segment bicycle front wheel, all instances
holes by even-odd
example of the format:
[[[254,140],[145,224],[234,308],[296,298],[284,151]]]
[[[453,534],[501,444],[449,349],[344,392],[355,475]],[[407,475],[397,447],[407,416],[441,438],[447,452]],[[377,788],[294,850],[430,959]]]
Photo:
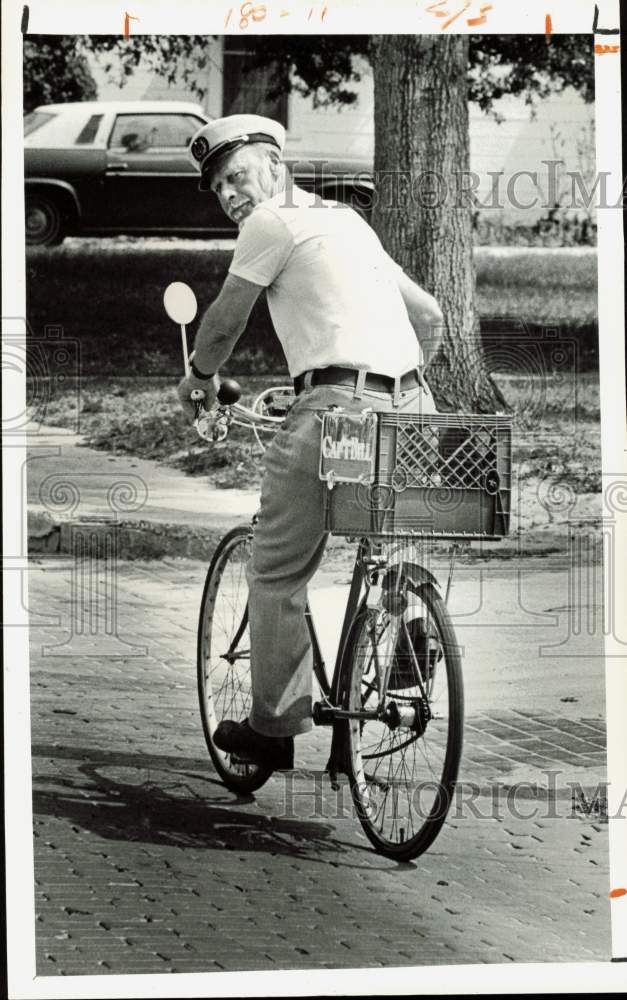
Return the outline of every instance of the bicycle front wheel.
[[[243,721],[250,713],[252,702],[250,666],[250,638],[248,620],[248,589],[245,571],[251,549],[252,533],[248,526],[239,526],[227,533],[217,547],[209,568],[202,598],[198,632],[197,661],[198,690],[204,735],[213,764],[224,783],[232,791],[242,794],[250,793],[261,787],[272,774],[272,770],[258,765],[243,763],[214,745],[213,738],[217,725],[223,720]]]
[[[440,595],[431,583],[407,589],[407,609],[394,618],[381,609],[373,611],[362,605],[349,636],[344,667],[347,689],[346,708],[379,717],[348,720],[349,778],[356,812],[366,835],[379,853],[400,861],[411,860],[426,851],[440,831],[450,807],[460,761],[463,733],[463,693],[460,655],[450,618]],[[384,704],[380,706],[378,675],[387,671],[389,678]]]

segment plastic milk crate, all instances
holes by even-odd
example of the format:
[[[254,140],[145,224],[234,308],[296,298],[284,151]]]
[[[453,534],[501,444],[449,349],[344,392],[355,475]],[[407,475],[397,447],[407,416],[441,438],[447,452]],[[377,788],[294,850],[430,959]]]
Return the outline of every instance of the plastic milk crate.
[[[394,536],[495,539],[509,534],[511,484],[511,417],[503,415],[448,414],[408,415],[366,412],[357,416],[331,410],[323,415],[321,438],[320,478],[326,481],[325,502],[326,529],[334,534],[357,536]]]

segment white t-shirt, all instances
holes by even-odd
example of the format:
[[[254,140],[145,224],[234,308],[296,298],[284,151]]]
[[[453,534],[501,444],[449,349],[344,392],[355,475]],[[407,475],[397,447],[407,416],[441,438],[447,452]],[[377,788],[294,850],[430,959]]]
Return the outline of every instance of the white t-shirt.
[[[400,375],[419,364],[422,354],[398,286],[399,266],[387,255],[374,231],[353,209],[330,202],[315,202],[315,195],[294,186],[257,206],[242,225],[229,271],[234,275],[266,287],[269,310],[293,378],[304,371],[334,365],[365,369],[391,376]]]

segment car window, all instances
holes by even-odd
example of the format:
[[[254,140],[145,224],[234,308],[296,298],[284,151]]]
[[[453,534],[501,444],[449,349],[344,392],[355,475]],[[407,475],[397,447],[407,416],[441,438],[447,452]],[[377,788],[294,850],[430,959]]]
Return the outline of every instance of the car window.
[[[24,137],[28,136],[56,116],[54,114],[42,112],[34,111],[27,114],[24,118]]]
[[[121,114],[117,116],[109,143],[110,148],[120,148],[128,152],[143,152],[153,149],[185,148],[197,130],[205,123],[194,115],[157,113],[154,114]]]
[[[96,114],[91,116],[79,134],[75,141],[75,144],[88,144],[93,142],[98,131],[99,126],[103,116],[102,114]]]

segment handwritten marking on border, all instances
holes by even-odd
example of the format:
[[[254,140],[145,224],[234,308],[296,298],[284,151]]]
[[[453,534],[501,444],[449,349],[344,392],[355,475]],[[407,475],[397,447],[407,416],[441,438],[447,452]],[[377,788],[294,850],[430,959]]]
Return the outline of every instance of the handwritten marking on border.
[[[436,0],[424,9],[429,13],[438,18],[449,18],[440,26],[443,32],[470,8],[473,0],[465,0],[461,8],[451,16],[451,9],[446,9],[442,10],[437,8],[447,7],[449,0]],[[492,10],[492,4],[488,3],[481,5],[478,16],[467,18],[466,23],[471,27],[477,27],[487,22],[486,12]]]
[[[124,35],[125,39],[130,39],[130,21],[132,20],[139,21],[140,19],[125,12],[124,19]]]
[[[599,15],[599,8],[597,4],[595,4],[592,30],[593,34],[611,35],[620,34],[620,29],[604,29],[598,27]]]
[[[627,895],[627,888],[620,888],[612,890],[609,894],[610,898],[619,898]]]
[[[472,27],[478,26],[487,22],[487,17],[485,12],[492,9],[492,4],[487,4],[480,8],[480,16],[475,18],[471,18],[467,19],[467,24]]]
[[[469,8],[471,4],[471,0],[466,0],[466,1],[462,9],[455,14],[447,21],[443,24],[441,30],[445,30],[460,16]]]
[[[553,28],[552,23],[552,18],[550,14],[547,14],[545,18],[545,33],[547,37],[547,42],[550,37],[552,33]]]
[[[595,54],[600,55],[616,53],[620,51],[620,45],[595,44],[594,49]]]
[[[28,5],[24,5],[23,8],[21,23],[21,33],[26,34],[28,30],[29,15],[30,13]]]
[[[254,6],[254,0],[245,0],[239,7],[235,6],[230,7],[226,13],[224,23],[225,30],[230,26],[233,31],[235,27],[232,22],[233,17],[239,18],[239,30],[244,31],[250,27],[251,23],[264,21],[268,17],[277,17],[281,19],[292,15],[293,11],[281,6],[278,11],[269,6],[259,3]],[[308,21],[318,17],[322,23],[330,12],[330,4],[317,2],[310,7],[307,16]],[[440,3],[448,3],[450,0],[439,0]],[[473,0],[467,0],[468,4]]]
[[[249,26],[250,18],[254,22],[259,22],[264,20],[267,14],[267,8],[262,4],[255,6],[248,0],[240,6],[240,18],[239,27],[243,30]]]

